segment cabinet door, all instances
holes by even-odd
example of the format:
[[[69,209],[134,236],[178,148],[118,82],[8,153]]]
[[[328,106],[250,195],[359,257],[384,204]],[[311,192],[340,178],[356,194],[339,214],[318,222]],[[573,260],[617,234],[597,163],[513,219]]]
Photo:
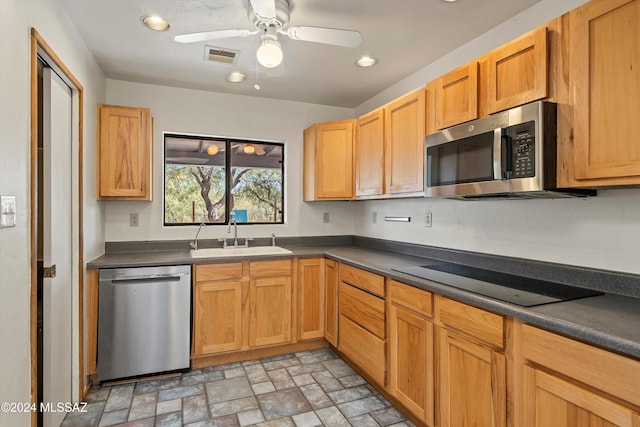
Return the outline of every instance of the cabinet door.
[[[195,356],[226,351],[237,350],[241,348],[241,323],[242,315],[241,292],[242,285],[241,281],[231,281],[227,282],[205,283],[196,283],[195,288],[194,302],[193,347]]]
[[[524,371],[525,404],[524,425],[534,427],[636,427],[640,425],[640,415],[623,406],[608,400],[592,392],[526,365]]]
[[[312,259],[300,259],[298,262],[298,314],[299,336],[300,340],[319,338],[324,337],[324,328],[325,324],[324,315],[325,309],[324,305],[325,295],[324,272],[324,264],[322,258],[314,258]]]
[[[433,327],[432,322],[425,318],[392,301],[390,305],[389,321],[390,357],[389,367],[391,393],[420,419],[429,425],[434,425],[434,388],[433,355]]]
[[[356,196],[380,195],[384,193],[384,113],[381,108],[359,118],[357,124],[357,132],[355,146],[356,178]]]
[[[438,405],[440,427],[476,426],[491,427],[504,427],[506,423],[506,382],[505,359],[504,355],[466,339],[451,332],[444,328],[437,328],[438,342],[438,357],[437,364],[439,372],[438,381],[439,400]]]
[[[291,303],[292,297],[290,277],[276,277],[272,278],[264,278],[251,280],[250,290],[249,325],[249,346],[257,346],[287,343],[291,341]]]
[[[441,129],[445,128],[478,118],[478,63],[474,61],[442,76],[436,80],[435,93],[436,128]]]
[[[570,13],[570,68],[574,115],[574,173],[576,179],[602,179],[596,184],[640,184],[640,128],[637,123],[640,116],[640,45],[640,0],[594,0]]]
[[[424,143],[425,121],[425,95],[424,90],[420,89],[404,96],[392,102],[385,106],[385,141],[386,145],[385,166],[386,192],[392,194],[424,191]]]
[[[316,124],[315,169],[315,199],[350,199],[354,197],[353,126],[354,120],[336,121]]]
[[[98,197],[108,199],[113,198],[147,200],[151,200],[151,124],[150,111],[146,109],[104,105],[99,105],[99,156]]]
[[[530,32],[491,52],[489,57],[488,80],[488,109],[490,113],[504,110],[547,97],[547,69],[548,65],[547,46],[547,28],[543,27]]]
[[[325,262],[325,318],[325,339],[331,344],[336,347],[338,346],[338,318],[339,314],[338,307],[338,292],[339,286],[338,271],[338,267],[335,261],[327,259]]]

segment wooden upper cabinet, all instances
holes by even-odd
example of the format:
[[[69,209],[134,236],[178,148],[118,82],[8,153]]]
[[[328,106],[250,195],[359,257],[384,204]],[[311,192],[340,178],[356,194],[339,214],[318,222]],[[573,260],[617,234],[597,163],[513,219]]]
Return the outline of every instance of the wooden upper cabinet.
[[[398,194],[424,191],[424,145],[425,123],[425,89],[420,89],[401,97],[385,106],[385,141],[386,145],[385,168],[386,192],[390,194]]]
[[[574,150],[574,177],[585,185],[619,185],[640,184],[640,129],[637,124],[640,114],[640,0],[593,0],[570,13],[570,57],[571,89],[573,94],[574,128],[573,146]]]
[[[99,135],[98,184],[98,198],[108,200],[116,199],[129,200],[151,200],[152,152],[151,114],[149,109],[106,105],[99,105]]]
[[[474,61],[449,72],[442,76],[435,81],[435,128],[442,129],[478,118],[478,63]]]
[[[356,195],[357,196],[365,196],[380,195],[384,194],[384,110],[380,108],[360,117],[357,122],[357,130],[355,144]]]
[[[547,81],[548,67],[547,27],[545,26],[530,32],[492,51],[489,56],[487,91],[488,99],[488,113],[494,113],[547,97],[548,89]]]
[[[354,138],[354,120],[339,121],[320,123],[315,124],[305,130],[304,135],[304,172],[303,197],[304,201],[319,200],[345,200],[354,198],[354,164],[353,160]]]

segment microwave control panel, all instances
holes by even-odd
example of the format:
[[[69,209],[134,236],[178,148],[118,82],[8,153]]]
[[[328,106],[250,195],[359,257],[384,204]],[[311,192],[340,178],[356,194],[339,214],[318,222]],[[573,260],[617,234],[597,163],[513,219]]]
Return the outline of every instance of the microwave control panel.
[[[512,127],[512,165],[513,169],[512,174],[512,178],[526,178],[535,176],[535,125],[533,121]]]

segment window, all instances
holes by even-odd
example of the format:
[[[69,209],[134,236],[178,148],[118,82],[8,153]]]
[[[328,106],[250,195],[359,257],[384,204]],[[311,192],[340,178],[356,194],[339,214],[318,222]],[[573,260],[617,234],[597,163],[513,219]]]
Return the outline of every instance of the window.
[[[213,224],[228,224],[231,217],[239,223],[260,224],[283,223],[284,144],[280,143],[200,136],[172,134],[164,133],[164,224],[170,226],[174,225]]]

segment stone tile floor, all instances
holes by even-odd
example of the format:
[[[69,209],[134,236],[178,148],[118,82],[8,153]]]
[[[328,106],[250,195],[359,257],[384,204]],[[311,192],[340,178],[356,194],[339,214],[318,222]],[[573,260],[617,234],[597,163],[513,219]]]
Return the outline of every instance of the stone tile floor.
[[[330,349],[320,349],[194,370],[172,378],[142,381],[127,384],[92,388],[87,397],[85,412],[68,413],[62,427],[89,426],[165,427],[182,426],[198,427],[215,426],[334,426],[386,426],[401,427],[414,426],[383,397]]]

